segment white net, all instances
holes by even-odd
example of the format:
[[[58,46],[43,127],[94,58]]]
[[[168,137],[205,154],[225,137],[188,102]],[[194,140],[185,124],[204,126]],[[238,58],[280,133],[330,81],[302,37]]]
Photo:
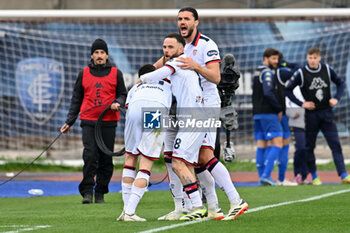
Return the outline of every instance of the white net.
[[[136,81],[138,68],[146,63],[154,63],[162,54],[161,45],[165,35],[177,31],[175,15],[170,17],[140,19],[136,18],[123,19],[119,18],[96,19],[74,18],[61,19],[53,18],[19,20],[0,20],[0,71],[1,77],[0,100],[0,150],[25,151],[42,148],[56,136],[61,125],[65,122],[75,81],[80,70],[89,63],[91,43],[97,38],[103,38],[108,43],[110,58],[123,73],[127,87],[131,87]],[[321,48],[323,61],[329,63],[339,75],[345,79],[350,79],[350,18],[342,17],[306,17],[280,18],[264,18],[248,17],[242,18],[222,17],[217,19],[200,17],[199,30],[217,42],[222,57],[227,53],[233,53],[242,74],[239,87],[233,99],[239,114],[239,129],[230,134],[237,146],[254,145],[253,134],[253,123],[251,109],[252,75],[256,67],[261,64],[263,51],[268,47],[274,47],[281,51],[287,61],[304,64],[307,50],[314,46]],[[349,100],[349,81],[343,98],[335,110],[341,137],[348,138],[350,125]],[[53,150],[62,151],[81,148],[81,132],[78,120],[69,135],[63,137],[53,146]],[[117,129],[117,138],[122,142],[124,123],[123,118]]]

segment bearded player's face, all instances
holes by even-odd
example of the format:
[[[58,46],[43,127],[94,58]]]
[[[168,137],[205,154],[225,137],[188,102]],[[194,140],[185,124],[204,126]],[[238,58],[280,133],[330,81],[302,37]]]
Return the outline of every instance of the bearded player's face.
[[[278,60],[279,56],[277,55],[273,55],[269,57],[267,58],[268,57],[263,58],[266,59],[267,63],[267,65],[271,68],[277,68],[278,66]]]
[[[175,38],[166,38],[163,43],[163,49],[164,57],[166,61],[171,59],[172,58],[179,56],[182,51],[181,52],[181,47]]]
[[[178,29],[182,37],[186,39],[192,36],[193,32],[197,26],[198,24],[198,20],[195,20],[193,15],[192,12],[186,11],[182,11],[184,12],[179,12],[177,19]]]

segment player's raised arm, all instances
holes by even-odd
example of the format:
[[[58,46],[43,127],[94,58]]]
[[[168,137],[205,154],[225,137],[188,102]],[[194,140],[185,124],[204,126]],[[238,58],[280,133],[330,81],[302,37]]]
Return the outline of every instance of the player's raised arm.
[[[161,68],[149,73],[145,74],[140,77],[140,80],[143,82],[155,82],[164,79],[164,77],[167,77],[173,73],[173,71],[170,67],[166,66],[161,67]]]

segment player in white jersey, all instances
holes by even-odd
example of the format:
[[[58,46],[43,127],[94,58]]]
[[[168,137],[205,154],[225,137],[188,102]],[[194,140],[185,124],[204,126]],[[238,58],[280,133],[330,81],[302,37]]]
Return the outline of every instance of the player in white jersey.
[[[166,80],[161,80],[150,84],[141,83],[137,84],[129,91],[126,102],[127,109],[126,116],[125,128],[124,132],[126,156],[122,176],[122,194],[124,205],[123,211],[117,221],[146,221],[146,219],[136,216],[135,211],[137,206],[148,186],[152,166],[154,160],[158,160],[160,155],[164,140],[164,133],[161,127],[155,127],[151,129],[144,129],[145,114],[149,114],[151,118],[151,123],[162,115],[168,114],[171,104],[172,96],[170,83]],[[141,75],[155,70],[154,65],[148,64],[140,68],[139,75]],[[139,155],[142,155],[140,160],[139,171],[136,176],[135,171],[136,165]]]
[[[177,21],[179,31],[185,40],[186,44],[184,52],[187,56],[177,60],[184,63],[178,66],[184,69],[190,69],[195,71],[200,74],[203,90],[204,108],[215,111],[210,111],[211,117],[219,118],[220,98],[216,86],[220,81],[220,58],[218,48],[214,41],[200,33],[197,28],[199,23],[197,10],[189,6],[179,10]],[[197,175],[207,199],[208,203],[208,217],[215,219],[231,220],[234,219],[248,209],[248,204],[241,199],[231,180],[229,173],[224,165],[220,161],[215,158],[214,153],[216,135],[216,131],[211,131],[207,133],[200,150],[199,159],[200,171]],[[230,209],[228,215],[224,218],[221,210],[218,206],[213,177],[220,188],[224,190],[230,202]],[[157,68],[162,64],[159,60],[155,65]]]
[[[170,59],[164,66],[157,70],[139,77],[144,82],[153,82],[167,76],[171,80],[172,86],[172,90],[177,102],[176,116],[179,127],[178,131],[173,142],[172,170],[176,173],[182,184],[184,190],[189,197],[193,208],[189,214],[179,218],[181,220],[191,220],[203,217],[206,212],[201,199],[197,186],[197,182],[194,173],[194,167],[198,162],[198,153],[205,133],[203,128],[197,127],[197,124],[193,125],[187,125],[189,121],[203,120],[203,117],[206,115],[202,107],[202,90],[200,86],[200,80],[198,74],[191,70],[184,70],[179,67],[179,62],[173,57],[185,57],[185,55],[181,55],[183,51],[185,43],[184,39],[179,34],[173,33],[166,36],[163,45],[164,56]]]

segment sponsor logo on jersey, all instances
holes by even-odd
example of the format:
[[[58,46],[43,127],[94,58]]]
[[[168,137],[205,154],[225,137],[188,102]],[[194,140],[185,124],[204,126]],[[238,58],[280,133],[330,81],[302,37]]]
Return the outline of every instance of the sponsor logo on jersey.
[[[211,57],[212,56],[218,55],[218,51],[214,50],[211,50],[207,52],[207,56]]]
[[[161,118],[161,113],[158,109],[157,111],[144,111],[143,114],[143,123],[144,121],[143,128],[146,129],[160,129],[161,127],[161,122],[162,116]]]
[[[324,87],[328,87],[327,83],[321,78],[320,77],[317,77],[313,78],[312,82],[309,88],[311,90],[316,89],[320,89]]]
[[[324,98],[323,89],[318,89],[316,92],[315,97],[321,102],[323,99]]]
[[[34,122],[39,125],[44,125],[52,116],[56,112],[63,94],[64,80],[64,70],[63,63],[57,61],[53,59],[42,57],[35,58],[31,58],[22,60],[17,64],[16,73],[16,87],[20,103],[23,107],[26,113],[32,120]]]

